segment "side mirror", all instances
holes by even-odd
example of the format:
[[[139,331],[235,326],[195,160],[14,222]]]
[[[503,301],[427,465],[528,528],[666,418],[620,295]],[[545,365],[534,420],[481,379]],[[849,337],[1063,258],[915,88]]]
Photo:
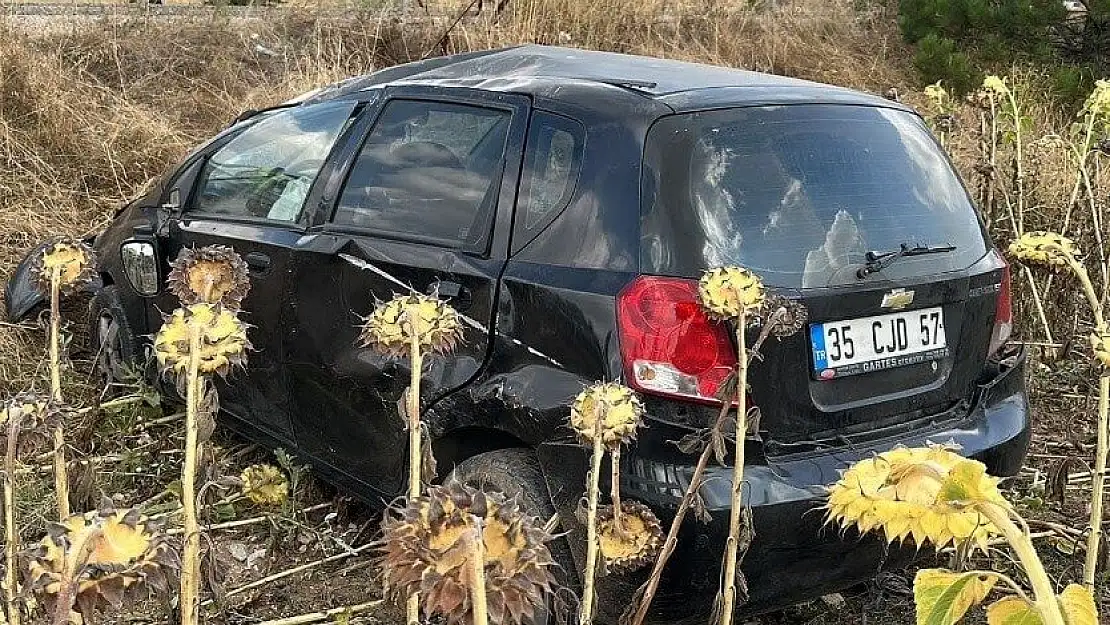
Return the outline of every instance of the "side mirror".
[[[121,246],[121,256],[124,272],[135,291],[144,296],[150,296],[158,293],[159,285],[158,266],[156,248],[153,240],[136,238],[125,241]]]

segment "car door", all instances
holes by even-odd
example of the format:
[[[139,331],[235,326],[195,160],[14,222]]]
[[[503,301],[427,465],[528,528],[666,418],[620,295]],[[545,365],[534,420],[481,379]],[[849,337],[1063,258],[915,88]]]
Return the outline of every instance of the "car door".
[[[182,248],[218,244],[232,247],[248,264],[251,287],[242,305],[241,318],[249,325],[248,336],[255,349],[249,354],[247,370],[233,373],[227,380],[216,380],[221,408],[281,442],[293,441],[290,411],[293,407],[287,370],[282,365],[281,325],[289,301],[283,296],[290,280],[290,253],[305,233],[303,205],[332,148],[354,115],[358,102],[337,101],[273,112],[236,134],[185,169],[168,193],[171,202],[180,202],[178,217],[167,222],[160,247],[167,261],[174,259]],[[165,290],[156,301],[162,311],[174,310],[180,303]]]
[[[527,97],[463,89],[387,88],[368,132],[348,145],[343,171],[337,172],[324,196],[334,198],[321,225],[295,249],[296,276],[288,295],[295,304],[285,339],[296,408],[292,413],[298,446],[370,491],[389,497],[401,491],[407,466],[405,428],[396,408],[409,381],[408,359],[389,359],[356,345],[360,324],[378,303],[411,290],[440,295],[465,316],[465,338],[451,354],[427,359],[423,375],[421,404],[426,408],[476,377],[488,353],[499,276],[504,264],[528,111]],[[445,420],[435,427],[452,427]]]

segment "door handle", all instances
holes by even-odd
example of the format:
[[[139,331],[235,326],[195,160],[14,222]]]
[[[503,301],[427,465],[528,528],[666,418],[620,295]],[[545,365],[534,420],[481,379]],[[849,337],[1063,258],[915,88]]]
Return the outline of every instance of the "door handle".
[[[268,255],[258,252],[250,252],[245,255],[244,259],[251,271],[257,273],[265,273],[270,270],[272,262]]]
[[[470,289],[454,281],[445,281],[437,280],[428,287],[426,292],[430,295],[436,296],[449,302],[457,310],[461,312],[466,310],[472,305],[472,295]]]

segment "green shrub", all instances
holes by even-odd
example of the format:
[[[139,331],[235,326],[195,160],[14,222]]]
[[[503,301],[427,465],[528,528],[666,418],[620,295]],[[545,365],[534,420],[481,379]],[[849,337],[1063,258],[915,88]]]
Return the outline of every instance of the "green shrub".
[[[941,80],[953,95],[962,96],[977,88],[982,81],[982,73],[974,65],[968,55],[958,49],[954,40],[940,37],[935,34],[929,34],[920,40],[913,61],[915,67],[925,82],[931,84]]]

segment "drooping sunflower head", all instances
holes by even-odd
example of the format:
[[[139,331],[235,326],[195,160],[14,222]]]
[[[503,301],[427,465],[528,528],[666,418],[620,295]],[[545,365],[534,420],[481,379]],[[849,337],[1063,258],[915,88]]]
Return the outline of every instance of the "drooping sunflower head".
[[[21,393],[0,404],[0,454],[4,454],[12,424],[16,426],[18,449],[23,450],[35,449],[42,443],[49,439],[53,430],[64,418],[67,411],[48,398],[32,393]]]
[[[540,521],[525,514],[515,499],[508,499],[496,493],[487,493],[454,482],[444,486],[431,487],[426,494],[409,502],[404,508],[391,511],[384,520],[382,543],[384,585],[391,596],[400,601],[419,591],[424,615],[442,615],[449,624],[472,622],[470,592],[472,581],[469,563],[475,539],[481,535],[485,558],[485,585],[490,622],[516,625],[534,622],[537,611],[555,590],[554,563],[546,544],[552,538],[543,528]]]
[[[942,84],[942,81],[938,81],[925,87],[924,94],[932,103],[936,108],[942,112],[947,110],[950,97],[948,93]]]
[[[761,279],[748,269],[732,266],[710,269],[703,274],[699,281],[699,302],[710,316],[717,319],[735,319],[762,306],[765,296],[764,287]]]
[[[1110,329],[1106,328],[1102,328],[1097,330],[1090,335],[1091,346],[1095,356],[1109,372],[1110,370]]]
[[[796,300],[789,299],[776,294],[766,295],[760,314],[761,323],[769,323],[771,334],[781,339],[794,335],[804,327],[808,318],[808,311],[804,304]]]
[[[922,448],[897,448],[854,464],[829,491],[827,514],[829,520],[838,522],[842,527],[857,526],[862,533],[882,529],[888,541],[901,540],[910,537],[919,546],[929,541],[939,548],[954,542],[966,541],[985,549],[988,536],[997,532],[991,523],[969,504],[973,502],[988,502],[1008,509],[1009,505],[998,490],[998,480],[987,475],[983,463],[964,458],[945,447],[936,445]]]
[[[96,256],[92,248],[78,239],[64,237],[55,240],[45,246],[41,254],[37,254],[32,261],[31,272],[38,278],[40,291],[49,294],[53,277],[56,275],[61,293],[68,294],[78,291],[92,282],[96,275]]]
[[[240,477],[242,482],[241,492],[255,504],[266,506],[277,506],[282,504],[288,499],[289,484],[285,474],[276,466],[265,464],[258,464],[250,466],[243,470]]]
[[[196,331],[199,339],[199,358],[198,369],[201,374],[214,374],[225,375],[233,369],[244,365],[251,346],[246,334],[246,327],[234,313],[217,305],[198,303],[176,310],[164,318],[162,327],[156,335],[154,345],[159,365],[163,371],[179,379],[187,373],[189,365],[191,338],[191,332]]]
[[[168,591],[168,579],[179,570],[179,562],[176,554],[158,528],[136,510],[118,510],[104,509],[70,517],[51,527],[48,533],[33,550],[26,572],[28,588],[51,604],[56,599],[61,589],[66,558],[70,551],[85,546],[87,557],[78,577],[76,606],[87,623],[91,619],[96,609],[106,604],[118,609],[128,594],[146,589],[162,592]]]
[[[621,502],[620,528],[618,528],[613,513],[613,505],[603,506],[598,509],[598,537],[601,553],[608,569],[617,572],[631,572],[644,567],[653,562],[662,548],[664,536],[659,520],[649,508],[637,502],[625,500]]]
[[[1076,262],[1078,251],[1072,240],[1057,233],[1041,231],[1031,231],[1023,234],[1009,246],[1008,251],[1015,258],[1023,262],[1030,263],[1043,264],[1058,268],[1068,267],[1070,263]]]
[[[200,248],[184,248],[172,264],[167,279],[169,289],[186,306],[198,303],[219,304],[230,310],[238,310],[250,287],[249,269],[246,263],[230,246],[211,245]]]
[[[600,436],[604,445],[610,449],[629,442],[635,438],[637,429],[641,426],[644,408],[642,402],[630,388],[615,382],[607,382],[594,384],[580,392],[571,404],[570,424],[583,442],[592,443],[596,436]]]
[[[1110,124],[1110,80],[1097,80],[1094,89],[1087,99],[1081,114],[1086,115],[1092,115],[1095,119],[1102,120],[1105,124]]]
[[[401,357],[409,354],[413,337],[416,337],[421,352],[450,353],[462,338],[463,330],[461,318],[451,306],[435,297],[413,293],[409,295],[398,296],[378,306],[363,323],[358,341],[360,346],[368,347],[388,356]]]
[[[998,97],[1004,97],[1008,95],[1011,90],[1004,79],[996,75],[987,75],[984,80],[981,87],[984,92],[991,96]]]

